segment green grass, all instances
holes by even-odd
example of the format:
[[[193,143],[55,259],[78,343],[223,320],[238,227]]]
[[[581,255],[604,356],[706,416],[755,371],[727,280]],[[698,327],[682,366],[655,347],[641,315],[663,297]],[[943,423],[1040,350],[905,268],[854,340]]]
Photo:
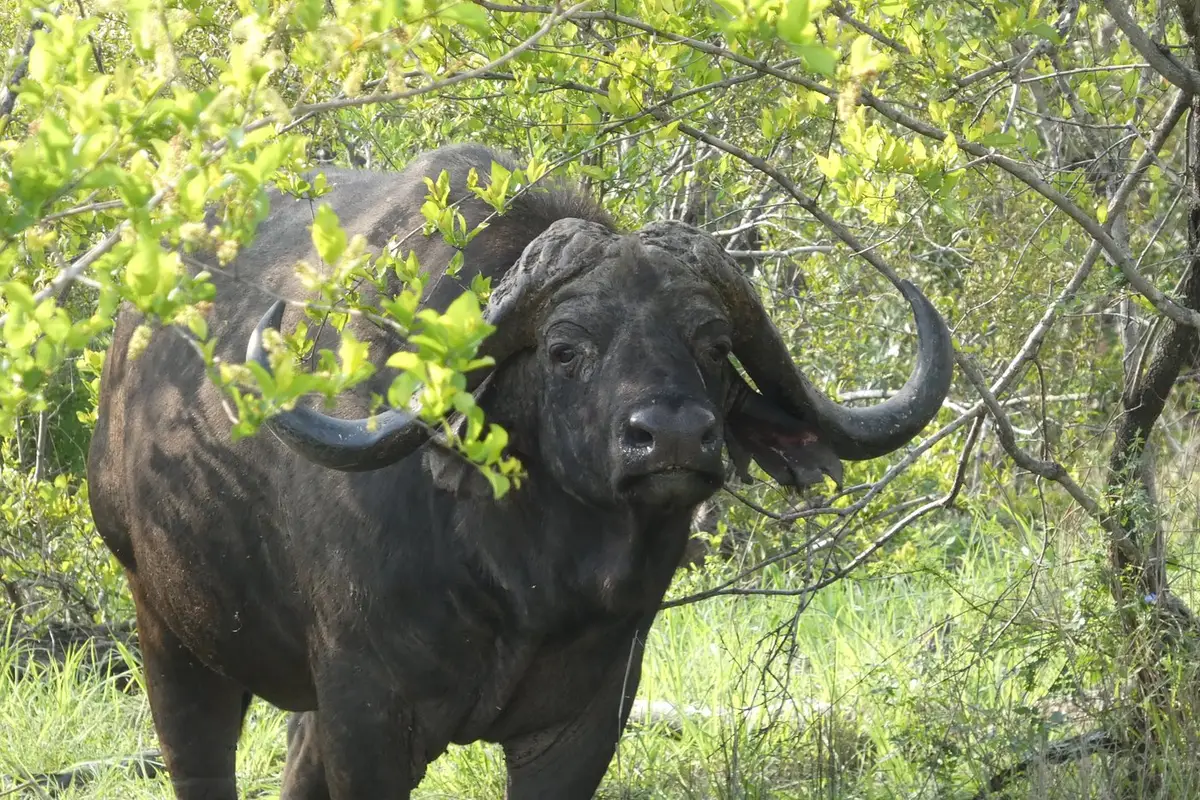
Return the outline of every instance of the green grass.
[[[796,598],[718,598],[664,612],[649,639],[640,699],[657,707],[691,708],[668,724],[635,725],[626,734],[599,795],[612,798],[970,798],[989,777],[1053,741],[1120,720],[1127,675],[1116,656],[1122,643],[1092,609],[1104,596],[1086,583],[1094,562],[1060,557],[1054,570],[1043,566],[1038,548],[986,536],[946,565],[901,560],[820,591],[798,616]],[[156,746],[144,694],[121,692],[112,681],[81,668],[81,656],[13,678],[10,668],[18,650],[0,650],[0,775],[58,771],[79,762],[131,755]],[[503,763],[497,747],[478,745],[454,748],[432,765],[417,798],[495,798],[503,795]],[[1037,765],[999,797],[1101,798],[1126,774],[1120,760],[1103,754],[1055,766]],[[239,781],[244,797],[277,797],[284,750],[285,715],[257,702],[248,716],[239,756]],[[1161,730],[1161,755],[1173,797],[1197,796],[1200,772],[1190,744],[1200,737],[1177,726]],[[137,779],[111,768],[84,788],[63,793],[67,798],[169,798],[166,779]],[[713,575],[682,575],[676,593],[713,582]],[[764,586],[798,585],[801,578],[775,571],[764,576]]]

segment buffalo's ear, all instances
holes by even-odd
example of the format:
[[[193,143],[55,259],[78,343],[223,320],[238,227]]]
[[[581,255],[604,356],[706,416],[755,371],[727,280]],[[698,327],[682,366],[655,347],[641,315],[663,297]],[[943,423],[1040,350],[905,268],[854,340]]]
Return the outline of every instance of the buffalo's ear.
[[[487,422],[501,425],[510,436],[506,454],[524,458],[536,451],[538,393],[535,389],[537,377],[532,360],[524,353],[518,353],[495,369],[475,391],[476,403],[484,409]],[[437,487],[455,494],[460,498],[492,499],[491,487],[473,465],[456,453],[451,453],[441,448],[427,448],[425,458]],[[465,432],[466,421],[461,415],[455,414],[451,423],[458,435],[462,436]]]
[[[537,452],[540,389],[541,381],[532,351],[526,350],[517,353],[498,366],[477,396],[477,403],[485,409],[488,423],[500,424],[509,435],[509,452],[520,457],[526,457]]]
[[[757,393],[747,387],[735,407],[727,414],[725,424],[726,447],[740,478],[748,480],[747,469],[751,458],[780,485],[802,487],[820,483],[828,475],[840,489],[843,475],[842,463],[821,436],[820,431],[791,416]]]

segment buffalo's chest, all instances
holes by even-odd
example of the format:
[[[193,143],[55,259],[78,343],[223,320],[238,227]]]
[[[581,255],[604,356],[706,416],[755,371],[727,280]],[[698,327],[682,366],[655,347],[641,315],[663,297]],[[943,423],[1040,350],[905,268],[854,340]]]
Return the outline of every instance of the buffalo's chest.
[[[576,718],[596,696],[615,669],[628,663],[631,643],[636,627],[636,619],[590,621],[569,632],[509,649],[511,657],[497,664],[479,693],[475,707],[453,740],[462,743],[480,739],[503,742],[517,736],[548,729]]]

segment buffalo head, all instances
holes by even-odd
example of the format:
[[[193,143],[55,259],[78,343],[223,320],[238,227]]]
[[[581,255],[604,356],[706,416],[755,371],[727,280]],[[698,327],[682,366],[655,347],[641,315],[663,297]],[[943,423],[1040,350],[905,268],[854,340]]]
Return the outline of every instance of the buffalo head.
[[[871,408],[853,409],[838,405],[817,390],[798,369],[748,280],[710,235],[679,222],[658,223],[626,236],[598,223],[570,218],[558,220],[533,240],[495,288],[485,315],[497,329],[483,346],[505,379],[490,381],[480,391],[521,392],[525,419],[515,421],[514,446],[568,492],[587,503],[681,508],[697,504],[722,485],[722,448],[742,471],[752,458],[781,485],[804,486],[829,476],[840,483],[842,460],[869,459],[892,451],[912,440],[936,414],[948,392],[952,371],[951,343],[943,320],[925,297],[907,281],[899,286],[913,308],[919,339],[918,363],[900,393]],[[371,420],[340,420],[300,407],[273,417],[269,425],[289,446],[315,462],[340,470],[370,470],[394,463],[424,444],[429,433],[403,410],[390,410]],[[247,357],[267,366],[260,335],[265,326],[279,327],[283,306],[278,303],[263,319],[248,348]],[[728,358],[735,355],[758,389],[751,389]]]

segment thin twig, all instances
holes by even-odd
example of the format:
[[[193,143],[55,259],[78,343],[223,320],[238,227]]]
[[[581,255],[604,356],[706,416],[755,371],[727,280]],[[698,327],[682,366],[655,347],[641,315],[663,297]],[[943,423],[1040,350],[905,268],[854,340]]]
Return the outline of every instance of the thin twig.
[[[7,126],[8,120],[14,108],[17,96],[17,86],[23,80],[28,68],[30,55],[35,43],[35,33],[44,27],[44,23],[39,19],[32,24],[22,51],[22,57],[16,66],[12,75],[2,88],[3,93],[0,97],[0,121],[4,122],[0,130],[0,134]]]
[[[531,48],[561,22],[575,17],[591,0],[585,0],[563,12],[560,7],[545,7],[549,17],[530,37],[492,61],[478,68],[465,71],[425,85],[401,91],[338,99],[324,102],[298,105],[290,109],[293,116],[308,116],[328,111],[370,105],[397,102],[444,89],[462,82],[482,77],[509,62]],[[257,127],[274,120],[273,116],[260,122]]]
[[[721,138],[686,123],[679,123],[678,130],[693,138],[700,140],[741,160],[770,177],[802,207],[852,250],[853,254],[863,258],[895,285],[899,287],[902,281],[894,270],[876,251],[876,246],[862,243],[849,228],[836,220],[807,195],[785,174],[761,158]]]
[[[1108,257],[1121,271],[1129,283],[1162,313],[1178,323],[1200,328],[1200,313],[1184,308],[1166,296],[1137,270],[1132,254],[1112,237],[1102,224],[1042,178],[1030,167],[961,136],[956,136],[957,145],[964,151],[994,164],[1049,200],[1078,224],[1101,246]],[[917,119],[864,91],[859,100],[894,122],[915,132],[938,141],[944,141],[948,134],[930,123]],[[1169,114],[1181,116],[1188,102],[1186,94],[1181,92],[1176,97]]]
[[[1100,753],[1115,751],[1120,743],[1106,731],[1100,730],[1074,736],[1049,746],[1044,750],[1013,765],[992,776],[985,787],[974,796],[974,800],[986,800],[994,794],[1000,792],[1011,783],[1028,772],[1031,767],[1038,763],[1044,763],[1054,765],[1062,764]]]
[[[83,272],[114,247],[129,224],[127,219],[83,255],[59,273],[44,287],[34,295],[34,303],[39,303],[53,295],[71,283]],[[162,192],[160,191],[146,206],[151,208],[161,202]],[[10,314],[6,313],[0,316],[0,325],[4,324]]]
[[[818,581],[796,589],[768,589],[732,586],[729,582],[718,587],[663,603],[661,607],[665,609],[693,603],[718,596],[761,596],[792,597],[809,595],[844,578],[872,557],[876,552],[922,516],[943,506],[946,498],[940,497],[928,502],[911,512],[895,523],[844,566],[828,574]],[[770,561],[778,561],[799,553],[790,552],[775,557]],[[765,562],[754,568],[755,573],[766,566]],[[744,573],[735,580],[749,576]]]
[[[1142,30],[1131,16],[1128,8],[1123,0],[1104,0],[1104,6],[1135,50],[1164,78],[1190,95],[1200,92],[1200,73],[1188,67],[1179,61],[1164,47],[1150,38],[1149,34]]]
[[[735,258],[767,259],[771,258],[786,258],[797,255],[808,254],[826,254],[834,252],[834,247],[827,245],[809,245],[807,246],[799,246],[778,250],[725,250],[726,254]]]
[[[105,73],[104,65],[98,45],[93,35],[89,32],[87,36],[91,48],[97,72],[101,74]],[[76,0],[81,19],[87,16],[82,0]]]
[[[1026,452],[1017,444],[1014,430],[1006,414],[972,360],[956,353],[956,364],[980,394],[996,424],[998,437],[1003,448],[1019,467],[1061,485],[1083,510],[1115,538],[1125,539],[1124,534],[1108,514],[1104,514],[1101,504],[1081,487],[1060,463],[1050,460],[1038,459]]]
[[[1049,200],[1078,224],[1101,245],[1109,259],[1120,268],[1127,281],[1162,313],[1179,323],[1200,328],[1200,313],[1182,307],[1155,287],[1152,282],[1137,270],[1132,255],[1111,236],[1102,224],[1046,181],[1032,168],[982,145],[955,134],[959,148],[980,160],[994,164]],[[860,243],[850,231],[824,212],[788,178],[758,157],[719,138],[682,123],[678,129],[736,157],[769,175],[803,207],[895,284],[899,279],[889,265]],[[836,99],[840,90],[811,79],[706,42],[659,29],[642,21],[605,11],[577,13],[579,19],[604,19],[682,44],[701,52],[720,57]],[[858,100],[893,122],[914,132],[940,142],[950,135],[933,124],[916,118],[863,89]],[[533,13],[551,13],[549,6],[499,4],[485,0],[476,0],[477,4],[492,10]],[[1078,4],[1070,2],[1060,18],[1060,24],[1069,27]]]
[[[1127,64],[1101,65],[1058,70],[1048,73],[1022,77],[1019,82],[1024,84],[1049,80],[1056,80],[1063,76],[1104,72],[1113,72],[1149,68],[1149,63],[1129,63]]]
[[[735,584],[771,563],[801,554],[804,548],[794,549],[750,568],[733,579],[705,592],[670,601],[663,607],[671,607],[725,594],[805,595],[843,577],[862,563],[913,520],[937,507],[938,503],[947,506],[961,488],[965,478],[965,457],[977,439],[983,410],[993,405],[999,416],[996,424],[1003,429],[1009,446],[1016,450],[1014,431],[995,395],[1007,390],[1038,351],[1059,312],[1074,296],[1085,280],[1101,251],[1099,243],[1094,242],[1079,269],[1053,302],[995,384],[989,388],[975,371],[984,399],[926,440],[890,469],[860,500],[848,507],[839,509],[810,509],[784,514],[762,511],[778,521],[789,521],[825,513],[848,517],[865,507],[885,486],[935,443],[968,422],[973,425],[951,490],[946,497],[923,506],[890,529],[846,567],[821,582],[797,590],[763,590],[735,588]],[[1180,92],[1152,135],[1146,151],[1126,176],[1110,200],[1107,224],[1111,224],[1123,211],[1127,201],[1187,108],[1186,100]],[[1098,519],[1099,505],[1084,493],[1064,471],[1061,481],[1094,519]],[[1038,462],[1037,466],[1046,467],[1051,478],[1061,467],[1050,462]],[[738,496],[742,502],[755,506],[751,501]],[[1026,398],[1016,398],[1009,402],[1014,404]]]
[[[910,55],[910,49],[903,43],[873,28],[855,17],[844,4],[835,0],[829,5],[832,13],[852,27],[874,39],[878,42],[904,55]]]
[[[41,223],[51,222],[68,217],[89,213],[96,213],[104,211],[119,209],[124,205],[123,201],[117,200],[99,201],[86,204],[50,214],[42,218]]]

